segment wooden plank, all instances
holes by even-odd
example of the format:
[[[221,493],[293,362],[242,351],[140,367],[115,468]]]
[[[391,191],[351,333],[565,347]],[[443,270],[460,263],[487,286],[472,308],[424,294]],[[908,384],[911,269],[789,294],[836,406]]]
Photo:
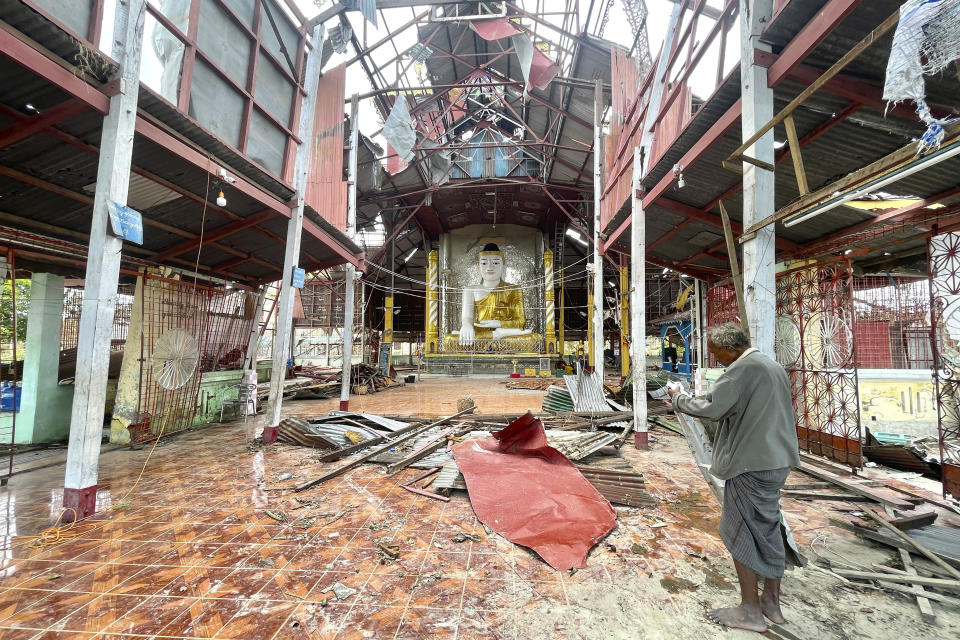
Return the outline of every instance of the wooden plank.
[[[916,586],[907,586],[884,580],[878,580],[878,583],[884,588],[908,594],[915,595],[920,587]],[[928,591],[924,591],[924,597],[928,600],[932,600],[951,605],[955,607],[960,607],[960,599],[955,598]]]
[[[912,546],[919,552],[924,555],[933,562],[945,570],[956,579],[960,581],[960,571],[949,565],[938,555],[931,551],[921,544],[886,521],[871,509],[864,509],[868,516]]]
[[[960,592],[960,581],[947,579],[931,578],[920,576],[868,572],[849,570],[834,568],[834,572],[844,577],[866,580],[883,580],[896,583],[902,583],[913,584],[956,592]]]
[[[782,497],[804,500],[825,500],[859,502],[867,501],[872,502],[873,498],[851,493],[837,494],[799,491],[783,490],[781,493]]]
[[[476,428],[473,424],[464,428],[457,430],[452,429],[444,432],[436,438],[408,456],[388,466],[386,470],[388,475],[392,475],[401,470],[422,459],[427,457],[441,447],[446,446],[449,436],[460,438]]]
[[[813,466],[802,461],[797,469],[814,477],[827,481],[850,492],[870,498],[881,504],[903,511],[908,511],[916,508],[914,504],[900,499],[889,497],[855,482],[848,481],[828,471]]]
[[[768,131],[787,117],[814,93],[825,85],[829,80],[835,76],[860,54],[872,45],[882,36],[895,27],[899,21],[900,15],[899,10],[891,14],[887,19],[855,45],[815,81],[804,90],[766,124],[757,131],[726,159],[731,160],[743,159],[739,157]]]
[[[936,617],[929,599],[921,594],[925,594],[924,586],[914,585],[914,595],[923,621],[929,624],[936,624]],[[909,551],[902,549],[898,549],[906,574],[916,576],[918,574],[912,563],[911,557]],[[890,508],[886,506],[885,510],[888,516],[894,517],[894,511]],[[936,513],[932,514],[936,519]]]
[[[802,157],[801,148],[792,115],[788,115],[784,120],[790,151],[800,195],[805,195],[809,192],[809,188]]]
[[[936,521],[938,514],[933,511],[913,515],[896,518],[889,521],[891,525],[903,531],[919,528],[932,524]]]
[[[475,409],[476,407],[472,406],[457,413],[437,421],[418,427],[399,437],[394,438],[365,455],[325,474],[318,478],[314,479],[296,487],[294,491],[299,492],[317,485],[327,480],[338,476],[389,450],[397,445],[407,441],[432,428],[443,424]]]
[[[741,320],[741,325],[749,339],[749,330],[746,311],[743,282],[739,267],[739,263],[736,250],[736,245],[729,216],[722,201],[719,201],[719,205],[723,226],[724,233],[731,269],[731,273],[735,289],[736,298]]]
[[[885,545],[891,547],[912,550],[915,549],[911,544],[896,537],[885,535],[871,528],[857,525],[842,520],[830,518],[830,521],[832,525],[850,530],[860,536]],[[948,556],[942,556],[946,562],[956,567],[960,567],[960,558],[955,558]],[[927,563],[932,569],[934,568],[938,571],[942,571],[938,566]]]

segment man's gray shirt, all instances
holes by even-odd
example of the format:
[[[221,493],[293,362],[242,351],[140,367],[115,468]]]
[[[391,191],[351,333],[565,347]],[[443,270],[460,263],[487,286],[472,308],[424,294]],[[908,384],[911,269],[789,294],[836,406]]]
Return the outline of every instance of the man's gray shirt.
[[[681,395],[674,396],[673,403],[676,410],[694,416],[711,419],[720,422],[714,443],[714,457],[711,472],[720,479],[728,479],[746,472],[769,470],[799,465],[799,451],[789,379],[783,367],[757,350],[743,355],[728,367],[718,380],[709,394],[697,398]]]

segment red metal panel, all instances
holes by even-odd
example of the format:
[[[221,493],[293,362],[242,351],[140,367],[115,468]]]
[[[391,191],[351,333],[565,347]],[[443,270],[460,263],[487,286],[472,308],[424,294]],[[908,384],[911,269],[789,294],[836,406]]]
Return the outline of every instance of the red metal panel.
[[[891,326],[890,321],[870,321],[858,320],[855,324],[855,338],[859,347],[858,352],[859,356],[858,366],[862,368],[892,368],[893,364],[889,337]]]
[[[677,139],[692,117],[692,95],[688,85],[683,85],[679,90],[678,96],[669,107],[666,112],[662,113],[661,118],[655,128],[649,159],[647,166],[652,167]]]
[[[312,144],[312,157],[308,172],[306,195],[306,202],[325,218],[340,230],[344,230],[346,225],[347,191],[343,176],[344,120],[344,105],[346,66],[341,65],[324,73],[318,85]]]

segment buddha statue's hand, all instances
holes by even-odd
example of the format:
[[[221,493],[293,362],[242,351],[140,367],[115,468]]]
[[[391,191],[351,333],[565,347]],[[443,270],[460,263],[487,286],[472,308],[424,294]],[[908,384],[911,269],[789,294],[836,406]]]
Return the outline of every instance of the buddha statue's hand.
[[[483,320],[474,322],[474,327],[497,329],[501,327],[501,321],[494,319],[489,320]]]
[[[461,328],[459,334],[459,344],[462,345],[469,346],[473,344],[475,337],[475,331],[473,326],[469,324],[464,324]]]

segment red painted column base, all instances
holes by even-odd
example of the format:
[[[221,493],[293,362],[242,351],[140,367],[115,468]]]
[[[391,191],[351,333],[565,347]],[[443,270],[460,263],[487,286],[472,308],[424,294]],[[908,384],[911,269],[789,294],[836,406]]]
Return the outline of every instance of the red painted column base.
[[[85,518],[95,513],[96,507],[97,485],[93,485],[84,489],[64,488],[63,505],[65,512],[62,519],[63,522],[71,522]]]
[[[634,440],[635,448],[641,450],[649,450],[649,445],[648,432],[634,432]]]
[[[349,400],[345,401],[340,401],[339,406],[339,410],[342,411],[348,411],[349,409]]]
[[[278,436],[278,426],[274,426],[272,427],[264,427],[262,434],[262,440],[263,444],[270,444],[276,441]]]

